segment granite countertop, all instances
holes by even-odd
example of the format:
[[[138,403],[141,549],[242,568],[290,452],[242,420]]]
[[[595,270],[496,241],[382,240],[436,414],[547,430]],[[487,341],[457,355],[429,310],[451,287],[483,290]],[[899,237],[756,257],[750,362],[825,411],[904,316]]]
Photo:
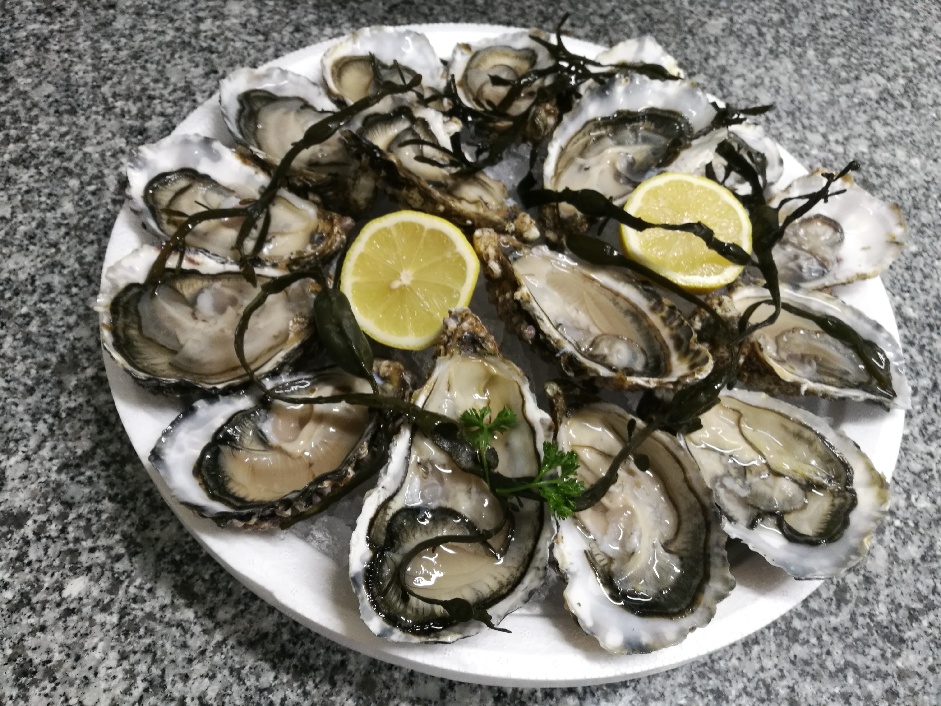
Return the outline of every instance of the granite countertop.
[[[6,373],[0,383],[7,410],[0,425],[7,452],[0,466],[0,704],[227,703],[421,704],[824,703],[939,703],[941,645],[941,523],[937,522],[941,283],[934,211],[941,174],[939,140],[941,9],[934,3],[849,0],[736,3],[720,0],[653,3],[596,1],[589,13],[584,3],[468,2],[256,3],[240,0],[82,3],[54,0],[12,3],[5,11],[0,42],[0,222],[3,226],[0,332]],[[216,90],[219,79],[236,67],[255,65],[359,26],[438,20],[553,27],[565,10],[573,12],[567,28],[576,37],[608,44],[638,33],[652,33],[706,87],[737,105],[776,104],[763,123],[803,164],[834,168],[855,157],[864,167],[857,178],[875,194],[900,203],[912,231],[907,252],[883,277],[897,318],[914,393],[892,489],[892,507],[867,560],[843,578],[830,581],[773,624],[694,663],[637,680],[594,687],[532,690],[476,686],[424,675],[362,656],[306,629],[258,598],[207,556],[160,497],[122,429],[106,381],[93,305],[110,230],[123,202],[125,162],[136,146],[160,139]]]

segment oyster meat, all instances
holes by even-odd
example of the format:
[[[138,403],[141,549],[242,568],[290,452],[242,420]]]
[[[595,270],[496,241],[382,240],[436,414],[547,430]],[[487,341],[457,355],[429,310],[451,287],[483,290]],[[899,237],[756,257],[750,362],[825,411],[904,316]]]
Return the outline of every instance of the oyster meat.
[[[482,477],[461,469],[430,437],[410,426],[400,430],[393,443],[388,464],[381,472],[377,487],[368,494],[351,541],[350,576],[364,621],[376,635],[398,641],[455,641],[498,623],[510,612],[522,605],[542,582],[546,571],[552,526],[543,502],[525,499],[510,503],[494,495]],[[499,355],[494,340],[470,310],[455,310],[446,322],[437,360],[428,382],[416,394],[414,402],[424,408],[456,419],[464,410],[488,405],[495,413],[505,406],[516,412],[519,424],[492,442],[499,458],[498,473],[510,478],[536,476],[540,465],[542,448],[550,424],[548,415],[539,409],[526,377],[514,364]]]
[[[416,75],[421,76],[421,83],[418,89],[428,98],[440,96],[445,88],[445,69],[426,35],[414,31],[391,27],[374,26],[358,30],[338,40],[326,50],[322,58],[323,81],[327,90],[338,102],[349,104],[376,94],[383,82],[406,84]]]
[[[471,44],[459,43],[454,49],[449,66],[449,73],[461,102],[474,109],[494,116],[508,116],[503,120],[495,120],[494,129],[503,129],[510,126],[510,119],[531,109],[545,87],[549,86],[556,76],[545,72],[556,63],[548,49],[533,37],[549,42],[549,35],[539,29],[505,34]],[[543,99],[528,119],[527,138],[536,141],[550,132],[558,120],[558,111],[553,100]]]
[[[393,97],[380,103],[382,109],[370,112],[352,126],[355,133],[381,174],[383,186],[394,198],[416,209],[447,218],[460,227],[506,227],[515,217],[507,203],[508,193],[504,184],[482,172],[464,173],[467,158],[452,151],[451,136],[460,131],[461,123],[429,107],[415,107]]]
[[[867,553],[873,534],[888,507],[888,483],[854,442],[816,415],[760,393],[736,390],[723,394],[718,403],[701,417],[702,429],[685,435],[685,444],[696,460],[722,514],[725,531],[798,579],[825,578],[839,575],[858,563]]]
[[[334,368],[308,373],[294,373],[271,384],[272,393],[301,401],[288,402],[263,395],[258,388],[198,401],[185,410],[162,434],[149,457],[177,500],[221,525],[267,528],[321,509],[372,476],[385,461],[387,447],[395,429],[389,414],[342,402],[315,404],[303,402],[318,397],[371,392],[369,382]],[[383,393],[403,398],[409,386],[402,365],[389,361],[378,361],[373,370]]]
[[[623,389],[649,389],[695,381],[707,375],[712,366],[712,358],[680,311],[651,287],[639,283],[623,272],[579,262],[572,256],[553,251],[543,245],[531,246],[483,228],[475,234],[474,245],[484,265],[482,269],[490,281],[489,291],[502,317],[524,340],[537,343],[562,366],[567,373],[576,377],[593,377],[607,385]]]
[[[543,183],[546,188],[558,191],[565,189],[592,189],[605,195],[617,205],[622,205],[638,183],[660,171],[669,167],[694,140],[712,130],[718,114],[718,105],[694,83],[683,80],[658,80],[634,73],[618,75],[603,84],[590,88],[560,122],[552,135],[543,168]],[[563,204],[559,213],[565,218],[572,216],[574,208]]]
[[[560,522],[552,553],[565,579],[564,603],[585,631],[594,636],[606,650],[621,653],[644,653],[681,642],[691,630],[709,623],[718,605],[735,587],[725,550],[726,538],[706,487],[693,459],[673,435],[654,431],[619,468],[617,480],[598,503]],[[547,387],[555,412],[559,449],[575,452],[579,460],[578,476],[588,487],[600,479],[630,437],[627,426],[633,418],[616,405],[580,397],[551,382]],[[633,459],[642,454],[648,461],[646,469]]]

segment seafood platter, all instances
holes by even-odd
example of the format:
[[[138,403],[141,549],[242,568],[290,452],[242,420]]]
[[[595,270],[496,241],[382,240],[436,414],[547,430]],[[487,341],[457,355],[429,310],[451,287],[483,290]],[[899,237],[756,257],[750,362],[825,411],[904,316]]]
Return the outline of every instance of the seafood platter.
[[[652,37],[633,37],[606,49],[550,31],[471,25],[365,28],[256,68],[237,68],[221,81],[220,90],[166,138],[136,150],[127,167],[128,201],[111,234],[97,307],[111,389],[130,439],[169,505],[208,551],[257,594],[323,635],[366,654],[433,674],[482,683],[539,686],[600,683],[671,668],[725,646],[777,618],[820,585],[863,563],[889,506],[889,484],[910,394],[892,313],[878,276],[902,251],[906,228],[898,207],[874,197],[852,179],[856,165],[829,165],[809,173],[761,128],[762,108],[730,106],[694,81]],[[366,220],[403,208],[441,216],[461,229],[479,257],[481,276],[469,305],[446,313],[437,343],[419,352],[368,343],[337,297],[338,263]],[[608,241],[624,204],[637,185],[664,171],[696,175],[721,183],[746,207],[755,246],[736,281],[707,294],[689,294],[631,263]],[[544,488],[561,488],[568,473],[564,502]]]

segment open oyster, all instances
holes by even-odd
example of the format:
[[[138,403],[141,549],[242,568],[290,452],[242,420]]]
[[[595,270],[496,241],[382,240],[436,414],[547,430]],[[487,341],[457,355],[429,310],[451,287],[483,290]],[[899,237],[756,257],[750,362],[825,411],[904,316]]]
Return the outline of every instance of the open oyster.
[[[414,106],[392,98],[379,104],[385,109],[370,112],[354,125],[355,133],[381,175],[383,187],[399,201],[419,210],[446,217],[461,228],[505,227],[515,218],[507,203],[508,193],[504,184],[482,172],[465,173],[465,158],[452,152],[451,136],[461,129],[460,122],[428,107]]]
[[[911,395],[907,379],[900,367],[902,355],[899,345],[882,326],[842,300],[816,291],[781,284],[780,291],[784,308],[773,323],[755,331],[745,345],[739,377],[745,384],[771,393],[795,395],[811,394],[823,397],[875,402],[884,406],[909,407]],[[749,321],[754,323],[766,320],[774,311],[767,289],[759,286],[738,286],[725,295],[710,299],[716,308],[735,322],[747,311],[755,307]],[[861,339],[867,350],[858,350],[824,327],[848,325]],[[798,315],[797,310],[807,313],[810,318]],[[873,344],[881,350],[876,351],[871,348]]]
[[[460,100],[469,107],[496,116],[507,116],[506,120],[496,121],[493,127],[497,129],[508,127],[512,117],[518,116],[530,109],[539,96],[539,92],[553,80],[553,74],[539,75],[556,62],[548,49],[533,37],[549,42],[549,35],[539,29],[505,34],[472,44],[460,43],[455,46],[448,70]],[[526,134],[533,141],[542,139],[555,127],[559,112],[553,101],[543,99],[530,116]]]
[[[424,434],[410,426],[401,430],[393,442],[388,465],[382,470],[377,487],[367,495],[351,542],[350,573],[364,621],[375,634],[397,641],[451,641],[477,633],[522,605],[542,582],[546,569],[552,527],[543,502],[525,499],[509,503],[494,495],[482,478],[459,468],[449,455]],[[548,415],[540,410],[523,372],[497,352],[496,343],[477,318],[467,309],[454,311],[446,321],[437,361],[428,381],[415,395],[414,402],[428,410],[456,418],[465,410],[488,405],[495,412],[507,406],[517,414],[518,424],[493,442],[500,460],[496,471],[511,478],[536,476],[540,467],[542,448],[549,426]]]
[[[335,99],[344,104],[350,104],[376,93],[383,82],[406,83],[416,75],[421,76],[420,90],[429,98],[442,95],[445,84],[445,70],[429,40],[424,34],[401,28],[375,26],[361,29],[338,40],[326,50],[322,58],[322,70],[325,87]]]
[[[310,127],[336,112],[338,108],[322,87],[304,76],[279,68],[270,67],[263,69],[239,68],[220,82],[220,103],[225,124],[238,143],[249,149],[270,168],[276,168],[295,143],[300,141]],[[362,212],[372,201],[375,183],[371,170],[363,169],[359,159],[352,155],[340,133],[336,132],[325,141],[307,148],[293,160],[290,170],[291,183],[348,212]]]
[[[551,136],[543,169],[543,185],[552,190],[589,188],[602,193],[618,205],[622,205],[638,183],[670,165],[697,138],[711,130],[718,113],[717,107],[709,96],[694,84],[684,80],[655,80],[640,74],[624,74],[589,89],[559,124]],[[563,204],[560,208],[561,217],[568,218],[574,214],[573,208]]]
[[[712,366],[712,358],[679,310],[650,287],[639,283],[621,271],[585,264],[568,255],[555,252],[542,245],[533,247],[483,228],[475,234],[474,245],[484,264],[483,271],[490,281],[489,292],[503,318],[525,341],[537,343],[557,360],[566,372],[577,377],[593,377],[607,385],[623,389],[648,389],[695,381],[707,375]]]
[[[819,289],[877,276],[897,258],[902,250],[907,231],[899,206],[876,198],[855,183],[849,174],[835,183],[830,196],[816,205],[787,228],[783,237],[772,252],[781,280],[807,288]],[[770,200],[770,206],[780,207],[779,216],[782,221],[803,203],[800,199],[786,201],[797,196],[812,194],[824,186],[823,169],[795,180]]]
[[[825,578],[839,575],[859,562],[868,551],[872,535],[888,507],[888,483],[854,442],[814,414],[759,393],[735,390],[723,394],[717,405],[701,416],[702,429],[685,435],[686,446],[695,457],[725,519],[724,528],[729,535],[742,540],[757,552],[798,579]]]
[[[674,436],[657,431],[641,443],[635,455],[644,455],[650,464],[644,469],[630,458],[621,465],[616,482],[598,503],[560,522],[552,553],[566,581],[564,603],[585,631],[594,636],[608,652],[648,652],[681,642],[691,630],[705,625],[713,618],[718,602],[727,597],[735,585],[725,551],[726,538],[696,464]],[[553,404],[560,450],[576,452],[579,460],[578,477],[588,486],[600,479],[630,437],[627,426],[633,417],[617,406],[574,395],[552,382],[546,387]]]
[[[132,208],[140,214],[149,230],[162,239],[170,238],[189,216],[208,210],[244,207],[257,199],[270,182],[270,176],[219,142],[199,135],[172,135],[156,143],[141,147],[128,165],[128,193]],[[268,209],[268,233],[256,256],[265,264],[281,265],[314,259],[326,260],[343,246],[353,221],[349,218],[326,210],[285,190],[280,190]],[[231,260],[239,257],[236,241],[243,218],[211,219],[199,224],[186,237],[186,244]],[[244,245],[245,252],[255,252],[257,235],[261,227],[261,218]]]
[[[257,269],[257,285],[249,284],[237,266],[197,252],[187,252],[178,268],[175,257],[170,259],[161,282],[154,287],[143,284],[159,250],[152,246],[142,246],[109,268],[97,304],[103,346],[120,366],[139,382],[162,387],[216,390],[244,383],[249,379],[235,353],[235,330],[245,308],[258,294],[261,287],[281,272]],[[319,285],[308,279],[300,279],[281,292],[272,294],[250,320],[244,339],[244,353],[251,367],[259,375],[271,372],[301,352],[302,345],[314,335],[313,300]]]
[[[386,452],[395,427],[386,413],[340,402],[326,404],[290,403],[266,397],[255,388],[238,393],[202,400],[187,408],[163,433],[149,456],[176,499],[202,516],[212,518],[217,524],[266,528],[325,506],[373,475],[386,460]],[[274,393],[303,399],[372,391],[368,382],[332,367],[313,373],[293,374],[271,388]],[[385,394],[403,397],[409,387],[401,364],[383,360],[374,366],[376,380]]]

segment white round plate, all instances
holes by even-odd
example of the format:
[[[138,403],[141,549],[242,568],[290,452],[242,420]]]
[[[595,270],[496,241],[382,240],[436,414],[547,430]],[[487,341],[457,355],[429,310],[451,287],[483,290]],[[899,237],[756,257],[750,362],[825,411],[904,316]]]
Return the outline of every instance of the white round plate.
[[[604,652],[591,637],[583,634],[562,606],[560,589],[510,615],[501,625],[512,633],[488,631],[453,644],[403,645],[378,639],[361,622],[356,601],[351,590],[345,562],[338,562],[295,533],[247,533],[221,529],[176,502],[147,456],[163,430],[183,408],[173,397],[156,395],[139,387],[105,355],[106,367],[117,410],[134,447],[159,490],[184,525],[216,560],[258,596],[313,630],[345,646],[375,658],[437,676],[490,685],[545,687],[585,685],[624,680],[675,667],[721,648],[757,630],[792,608],[819,586],[819,581],[796,581],[751,553],[733,565],[737,588],[720,606],[712,623],[692,633],[682,644],[645,655],[614,655]],[[872,406],[824,403],[816,407],[861,446],[887,478],[894,468],[902,433],[904,413],[898,410],[884,412]],[[434,24],[412,27],[427,34],[441,57],[449,58],[453,45],[509,31],[513,28],[483,25]],[[845,287],[840,295],[869,314],[897,336],[895,322],[885,290],[878,279]],[[105,258],[104,269],[150,238],[126,205],[116,220]],[[217,94],[190,114],[174,133],[202,133],[231,143],[221,118]],[[329,41],[284,56],[271,63],[303,73],[318,70],[320,56]],[[574,51],[593,57],[602,47],[569,38],[565,44]],[[792,158],[788,158],[788,179],[804,171]]]

